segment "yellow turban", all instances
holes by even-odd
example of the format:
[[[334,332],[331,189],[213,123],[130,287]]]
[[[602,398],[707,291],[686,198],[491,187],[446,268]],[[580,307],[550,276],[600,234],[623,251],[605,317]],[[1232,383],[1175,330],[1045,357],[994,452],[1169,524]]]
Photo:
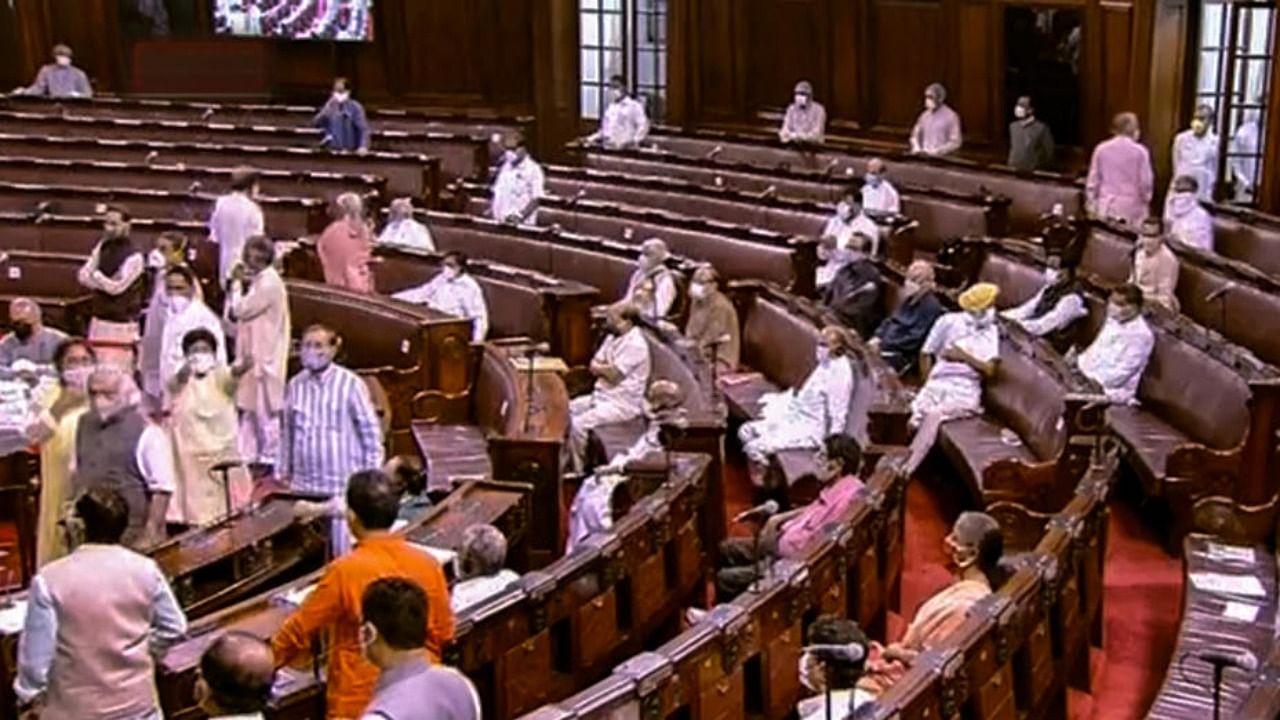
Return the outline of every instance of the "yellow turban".
[[[996,285],[989,283],[976,283],[959,295],[958,301],[961,308],[967,312],[978,312],[990,308],[994,303],[1000,290]]]

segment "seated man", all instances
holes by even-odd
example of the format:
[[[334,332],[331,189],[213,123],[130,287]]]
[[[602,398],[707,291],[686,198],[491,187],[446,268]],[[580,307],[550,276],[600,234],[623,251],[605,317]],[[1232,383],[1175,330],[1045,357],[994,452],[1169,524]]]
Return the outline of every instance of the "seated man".
[[[587,138],[587,142],[615,149],[635,147],[646,139],[650,129],[650,125],[643,102],[636,99],[628,91],[625,79],[620,75],[615,75],[610,78],[608,94],[609,102],[604,112],[597,132]]]
[[[435,252],[436,246],[429,230],[425,225],[414,218],[414,210],[411,198],[403,197],[394,200],[390,203],[387,222],[377,240],[378,244],[429,252]]]
[[[817,618],[810,626],[807,633],[808,646],[803,650],[799,666],[801,684],[816,695],[801,699],[796,708],[800,720],[833,720],[852,716],[853,711],[873,698],[865,691],[854,689],[858,678],[862,675],[868,641],[864,633],[855,621],[833,615],[824,615]],[[831,717],[826,716],[827,695],[830,691]]]
[[[590,430],[598,425],[627,421],[643,414],[643,401],[651,370],[650,350],[638,323],[639,313],[632,305],[622,304],[609,307],[606,319],[608,335],[592,359],[588,369],[596,379],[591,393],[575,398],[570,403],[570,419],[568,437],[565,449],[569,466],[578,473],[582,470]]]
[[[823,487],[814,501],[807,505],[770,517],[759,531],[759,539],[738,537],[728,538],[721,543],[716,578],[717,602],[727,602],[746,590],[757,577],[757,565],[763,557],[795,558],[802,557],[828,527],[839,520],[851,506],[864,484],[858,475],[862,462],[862,452],[856,440],[844,434],[831,434],[824,439],[820,455],[818,478]]]
[[[901,639],[886,646],[872,641],[866,662],[866,670],[856,687],[877,697],[904,676],[920,654],[941,642],[963,624],[970,610],[978,601],[999,589],[1005,580],[1005,571],[1000,562],[1003,552],[1003,539],[998,522],[986,513],[964,512],[956,519],[950,534],[943,540],[955,581],[920,606]]]
[[[822,329],[816,350],[815,367],[801,387],[765,395],[760,399],[760,418],[743,424],[739,433],[753,483],[763,487],[770,454],[786,449],[819,448],[825,437],[845,432],[848,410],[857,379],[849,359],[857,343],[851,332],[841,326],[829,325]]]
[[[1214,250],[1213,218],[1201,203],[1199,197],[1199,185],[1194,176],[1185,175],[1174,179],[1172,190],[1166,198],[1164,217],[1169,236],[1185,245],[1209,252]]]
[[[420,518],[431,508],[433,503],[427,493],[428,481],[427,475],[420,459],[413,455],[398,455],[388,460],[384,466],[384,471],[401,490],[401,496],[397,522],[413,522]]]
[[[674,274],[665,264],[670,254],[665,242],[657,238],[650,238],[642,243],[636,269],[630,278],[627,293],[623,301],[636,307],[641,316],[651,321],[657,321],[666,317],[671,310],[677,295],[677,286]]]
[[[28,298],[19,297],[12,300],[9,306],[9,323],[11,331],[0,340],[0,368],[9,368],[17,361],[22,360],[41,366],[52,366],[54,353],[58,346],[67,339],[67,335],[59,330],[44,326],[42,320],[42,310],[36,302]]]
[[[834,251],[841,266],[831,281],[820,290],[821,303],[831,309],[844,324],[854,329],[861,338],[869,337],[880,323],[881,318],[882,282],[879,270],[875,264],[865,253],[872,240],[865,235],[858,233],[853,236],[848,246]]]
[[[1143,299],[1141,291],[1133,285],[1124,285],[1112,291],[1107,312],[1107,319],[1095,339],[1076,359],[1076,363],[1082,373],[1102,386],[1109,401],[1122,404],[1134,404],[1139,383],[1154,348],[1154,336],[1142,315]]]
[[[427,283],[395,293],[392,297],[397,300],[418,304],[423,304],[444,313],[472,320],[472,342],[480,343],[486,338],[489,324],[487,307],[481,287],[467,270],[467,257],[460,252],[452,251],[445,254],[441,271]]]
[[[731,372],[738,367],[740,359],[740,328],[738,315],[734,304],[721,290],[718,283],[718,275],[712,265],[702,265],[694,272],[689,288],[690,306],[684,336],[693,343],[700,355],[716,365],[719,372]]]
[[[825,108],[813,99],[813,90],[810,82],[803,80],[797,83],[794,90],[794,101],[787,108],[779,134],[779,139],[784,143],[810,143],[819,144],[824,141],[826,118]]]
[[[1002,312],[1003,317],[1012,320],[1033,335],[1040,337],[1049,336],[1067,329],[1078,319],[1087,316],[1088,309],[1083,296],[1083,290],[1076,278],[1076,265],[1064,261],[1060,254],[1049,254],[1044,271],[1045,285],[1023,304]]]
[[[504,592],[520,579],[520,574],[504,567],[508,548],[507,541],[502,532],[492,525],[481,524],[468,527],[464,532],[457,560],[459,577],[451,592],[451,604],[454,612],[459,613],[493,596]]]
[[[899,194],[895,187],[885,178],[885,162],[879,158],[873,158],[867,161],[864,183],[861,192],[861,199],[864,210],[870,215],[895,216],[901,214],[901,203]]]
[[[1179,274],[1179,259],[1164,241],[1160,219],[1149,218],[1142,223],[1133,260],[1129,281],[1139,287],[1146,301],[1163,306],[1176,314],[1179,310],[1179,303],[1175,295]]]
[[[816,253],[818,264],[815,270],[815,288],[820,292],[831,283],[837,273],[850,258],[848,253],[838,252],[838,239],[833,236],[821,236],[817,244]]]
[[[869,344],[870,349],[878,350],[882,357],[899,373],[907,372],[915,367],[923,345],[937,319],[945,313],[934,289],[934,272],[932,264],[925,260],[915,260],[906,270],[902,289],[903,299],[896,311],[880,325]]]
[[[837,204],[835,213],[825,224],[821,237],[835,237],[838,247],[843,248],[848,246],[853,236],[860,233],[871,239],[872,243],[868,253],[874,257],[878,252],[880,230],[876,223],[864,213],[858,193],[850,186],[841,201]]]

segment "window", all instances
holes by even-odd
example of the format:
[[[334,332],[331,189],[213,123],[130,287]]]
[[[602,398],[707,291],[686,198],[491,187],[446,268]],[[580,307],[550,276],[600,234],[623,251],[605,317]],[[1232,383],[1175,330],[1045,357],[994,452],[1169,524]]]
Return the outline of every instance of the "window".
[[[1274,8],[1271,3],[1257,0],[1205,0],[1202,14],[1199,65],[1196,90],[1196,105],[1207,104],[1215,110],[1215,127],[1219,140],[1219,159],[1217,198],[1231,202],[1254,204],[1254,192],[1262,177],[1265,139],[1261,129],[1266,127],[1266,100],[1272,66]]]
[[[580,109],[582,118],[599,119],[608,101],[606,95],[610,76],[621,75],[628,80],[637,98],[644,102],[651,118],[656,120],[662,117],[665,107],[666,84],[667,0],[580,0]]]

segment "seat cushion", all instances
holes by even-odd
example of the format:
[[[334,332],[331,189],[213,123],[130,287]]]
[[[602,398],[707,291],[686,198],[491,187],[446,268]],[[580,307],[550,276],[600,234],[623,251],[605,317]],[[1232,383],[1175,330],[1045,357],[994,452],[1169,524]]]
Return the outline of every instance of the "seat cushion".
[[[1106,412],[1107,424],[1125,447],[1134,468],[1138,473],[1145,489],[1152,494],[1158,494],[1166,473],[1166,463],[1169,456],[1180,443],[1191,441],[1187,435],[1149,411],[1137,406],[1112,406]]]
[[[972,489],[979,493],[983,490],[983,476],[986,468],[1001,460],[1017,460],[1028,463],[1038,462],[1036,456],[1020,441],[1013,443],[1006,442],[1002,436],[1003,426],[989,416],[983,415],[945,422],[939,430],[939,445],[952,463],[962,474]]]

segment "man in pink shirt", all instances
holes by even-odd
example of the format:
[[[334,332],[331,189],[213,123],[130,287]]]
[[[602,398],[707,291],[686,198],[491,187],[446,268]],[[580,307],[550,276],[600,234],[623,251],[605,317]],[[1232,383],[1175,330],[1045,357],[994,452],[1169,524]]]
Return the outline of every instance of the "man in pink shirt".
[[[726,602],[747,589],[756,578],[757,563],[762,557],[799,558],[848,512],[863,485],[858,475],[862,459],[861,450],[856,440],[846,435],[830,435],[825,440],[817,477],[824,485],[817,498],[805,506],[775,515],[767,520],[761,530],[758,545],[753,538],[728,538],[720,544],[720,566],[716,574],[717,602]]]
[[[936,156],[949,155],[959,150],[962,145],[961,121],[959,116],[946,102],[946,89],[939,83],[932,83],[926,88],[924,96],[924,108],[910,134],[910,149],[912,153]]]
[[[317,242],[317,250],[326,283],[362,293],[373,293],[372,281],[368,265],[371,256],[372,242],[372,232],[363,215],[363,203],[360,197],[354,193],[343,193],[335,199],[336,218],[324,231]]]
[[[1116,114],[1112,124],[1113,137],[1097,145],[1092,156],[1086,187],[1087,208],[1091,216],[1099,219],[1118,221],[1136,229],[1148,215],[1153,193],[1154,179],[1149,151],[1139,143],[1140,131],[1137,116],[1130,112]]]

